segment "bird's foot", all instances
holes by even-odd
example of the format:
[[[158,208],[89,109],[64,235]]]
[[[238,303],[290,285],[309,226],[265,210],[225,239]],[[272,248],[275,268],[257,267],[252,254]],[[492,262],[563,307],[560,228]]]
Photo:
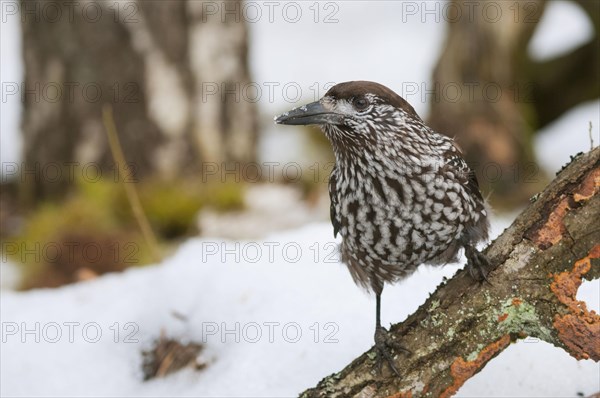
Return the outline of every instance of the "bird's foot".
[[[488,258],[482,253],[472,246],[465,247],[465,255],[467,259],[467,269],[472,278],[477,281],[482,282],[484,281],[491,284],[488,278],[490,271],[490,264]]]
[[[400,374],[394,363],[394,358],[391,352],[393,349],[411,354],[411,352],[407,349],[401,346],[392,339],[388,330],[380,326],[376,328],[375,335],[375,348],[377,356],[376,359],[376,363],[380,374],[382,374],[384,360],[386,361],[393,372],[400,378]]]

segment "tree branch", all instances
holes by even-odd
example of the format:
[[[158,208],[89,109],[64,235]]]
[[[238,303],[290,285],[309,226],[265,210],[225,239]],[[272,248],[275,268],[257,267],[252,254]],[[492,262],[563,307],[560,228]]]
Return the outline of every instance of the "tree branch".
[[[370,350],[357,358],[340,372],[326,377],[315,387],[304,392],[301,397],[449,397],[513,341],[528,336],[536,337],[563,349],[575,358],[600,360],[600,317],[575,298],[582,279],[600,278],[600,228],[597,222],[600,217],[600,147],[576,157],[509,227],[484,251],[495,268],[490,275],[490,284],[475,283],[465,270],[461,270],[451,279],[441,284],[423,305],[403,322],[392,326],[390,331],[398,344],[410,350],[412,354],[397,353],[395,361],[401,377],[394,377],[386,366],[380,376],[375,365],[375,352]]]

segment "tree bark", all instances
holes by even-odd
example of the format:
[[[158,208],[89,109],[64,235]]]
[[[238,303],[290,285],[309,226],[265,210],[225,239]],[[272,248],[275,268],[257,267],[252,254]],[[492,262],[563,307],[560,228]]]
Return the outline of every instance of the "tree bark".
[[[102,1],[76,2],[47,2],[43,0],[21,0],[25,81],[22,86],[24,151],[22,197],[25,202],[34,204],[41,200],[61,198],[73,183],[72,168],[92,165],[100,170],[103,176],[114,176],[115,167],[102,121],[102,106],[107,103],[112,105],[116,126],[126,159],[136,180],[150,175],[171,178],[200,169],[201,162],[254,162],[257,130],[256,114],[253,102],[240,100],[242,87],[250,81],[247,60],[247,28],[240,11],[241,0],[225,2],[206,2],[189,0],[108,2]],[[221,6],[235,9],[223,21]],[[224,96],[222,84],[229,84],[233,94]],[[50,173],[58,171],[63,178],[51,178]]]
[[[463,384],[515,340],[529,336],[535,337],[561,348],[577,359],[600,360],[600,316],[576,299],[577,290],[582,281],[600,278],[600,151],[600,147],[577,156],[542,193],[531,200],[531,204],[485,251],[494,269],[489,276],[489,283],[475,283],[464,269],[452,278],[441,284],[423,305],[403,322],[392,326],[390,331],[397,344],[410,350],[412,354],[397,353],[394,360],[401,377],[394,377],[386,366],[380,376],[375,365],[375,353],[372,349],[357,358],[340,372],[326,377],[315,387],[304,392],[301,397],[449,397],[456,393]]]

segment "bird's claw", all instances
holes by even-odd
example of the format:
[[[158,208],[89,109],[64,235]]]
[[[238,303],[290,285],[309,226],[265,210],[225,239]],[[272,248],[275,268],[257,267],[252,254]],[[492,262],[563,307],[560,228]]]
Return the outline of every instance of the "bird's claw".
[[[393,372],[400,378],[400,374],[394,363],[394,358],[390,351],[393,349],[407,353],[411,353],[409,350],[401,346],[391,339],[389,332],[383,327],[380,326],[376,328],[375,335],[375,348],[377,356],[376,359],[376,363],[378,368],[379,374],[383,374],[383,362],[386,361]]]
[[[490,271],[490,264],[488,259],[485,255],[474,248],[467,248],[465,252],[467,259],[467,269],[472,278],[477,281],[482,282],[484,281],[491,285],[491,283],[488,278]]]

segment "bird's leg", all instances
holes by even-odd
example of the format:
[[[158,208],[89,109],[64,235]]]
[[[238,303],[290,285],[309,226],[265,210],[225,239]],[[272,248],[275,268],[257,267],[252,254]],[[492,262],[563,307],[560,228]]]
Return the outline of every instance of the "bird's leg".
[[[380,374],[382,373],[382,369],[384,358],[392,370],[397,376],[400,376],[399,372],[394,364],[393,356],[390,351],[394,348],[407,352],[408,350],[394,343],[390,338],[388,330],[381,326],[380,316],[381,302],[381,289],[376,292],[376,326],[374,338],[375,342],[375,347],[377,354],[377,364]]]
[[[490,266],[488,258],[484,254],[480,252],[472,245],[465,245],[465,255],[467,259],[467,268],[472,278],[478,281],[485,281],[490,283],[487,277],[490,271]]]

